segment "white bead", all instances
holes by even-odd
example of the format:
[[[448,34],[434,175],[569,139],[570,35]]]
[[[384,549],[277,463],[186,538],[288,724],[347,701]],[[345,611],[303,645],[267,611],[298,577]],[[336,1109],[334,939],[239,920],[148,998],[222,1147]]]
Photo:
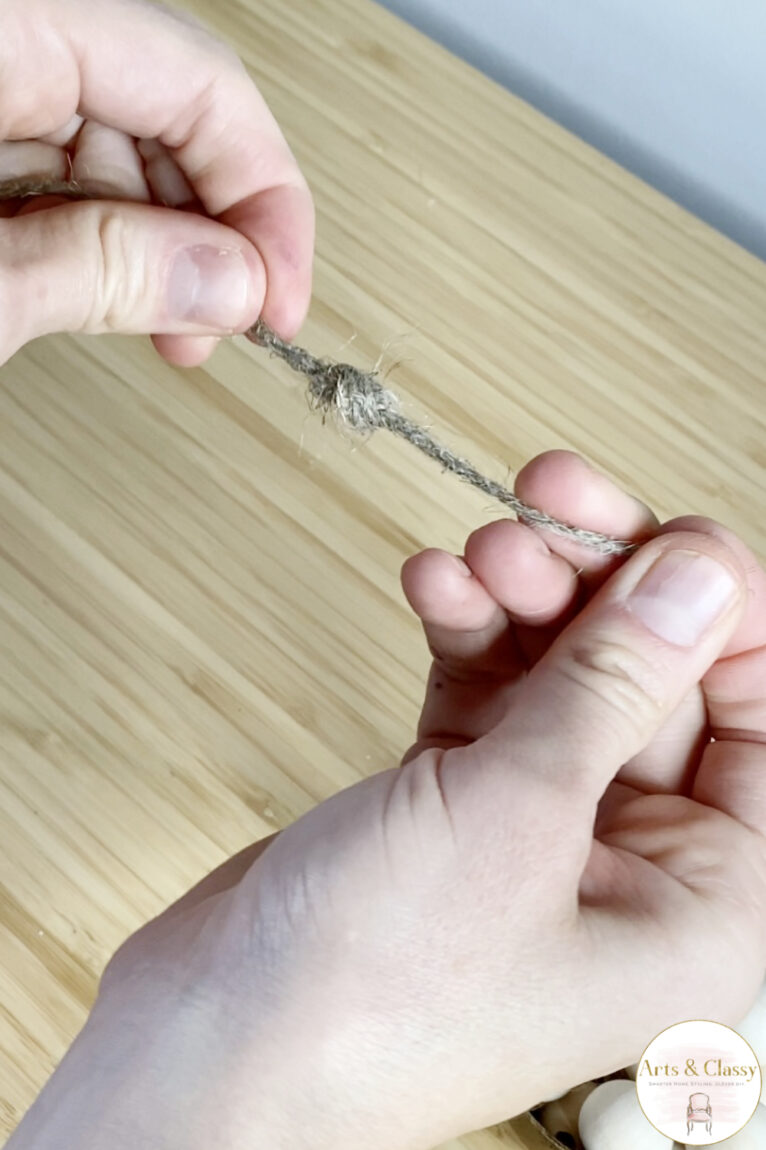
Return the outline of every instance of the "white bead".
[[[649,1122],[643,1113],[638,1102],[635,1085],[632,1081],[622,1079],[605,1082],[598,1086],[585,1101],[580,1112],[579,1125],[580,1138],[587,1150],[672,1150],[673,1142],[657,1131]]]
[[[766,982],[764,982],[752,1007],[743,1020],[733,1026],[734,1030],[742,1036],[751,1046],[761,1064],[766,1063]]]
[[[749,1123],[738,1133],[715,1144],[716,1148],[720,1147],[726,1150],[763,1150],[766,1145],[766,1107],[759,1105]],[[695,1150],[695,1148],[687,1145],[686,1150]]]

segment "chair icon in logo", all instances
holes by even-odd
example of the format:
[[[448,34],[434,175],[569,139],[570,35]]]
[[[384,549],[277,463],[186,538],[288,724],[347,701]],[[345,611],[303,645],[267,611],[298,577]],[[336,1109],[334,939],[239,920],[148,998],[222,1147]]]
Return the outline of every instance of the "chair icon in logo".
[[[704,1122],[706,1131],[709,1135],[712,1131],[712,1112],[709,1097],[703,1093],[695,1093],[690,1095],[686,1114],[687,1124],[687,1135],[692,1132],[694,1123]]]

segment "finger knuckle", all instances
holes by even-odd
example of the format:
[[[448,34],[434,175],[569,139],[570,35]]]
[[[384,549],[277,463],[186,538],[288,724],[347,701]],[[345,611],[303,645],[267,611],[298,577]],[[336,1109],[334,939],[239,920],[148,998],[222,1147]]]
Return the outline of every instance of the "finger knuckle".
[[[607,723],[611,721],[621,733],[627,726],[641,733],[661,719],[664,708],[664,683],[660,669],[641,652],[618,641],[609,641],[596,644],[574,644],[561,666],[562,673],[580,688],[596,697],[599,702],[601,721]]]
[[[399,871],[403,865],[408,871],[417,856],[419,872],[424,874],[434,863],[439,874],[458,849],[458,843],[454,818],[454,798],[443,771],[445,756],[449,753],[438,747],[431,747],[391,774],[390,784],[382,812],[382,820],[385,841],[399,843],[396,852],[391,851],[389,863],[393,871]],[[428,843],[428,859],[420,857],[423,843]]]
[[[146,266],[139,245],[131,242],[130,227],[119,210],[97,209],[96,227],[97,253],[96,281],[92,307],[84,329],[88,332],[128,330],[131,318],[137,313],[143,300],[147,298]]]

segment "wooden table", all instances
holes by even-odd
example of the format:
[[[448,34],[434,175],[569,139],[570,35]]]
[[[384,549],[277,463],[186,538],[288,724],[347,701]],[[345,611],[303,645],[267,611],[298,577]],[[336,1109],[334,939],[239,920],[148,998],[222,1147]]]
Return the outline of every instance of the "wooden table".
[[[428,655],[398,587],[402,559],[425,544],[460,550],[467,531],[502,512],[395,440],[352,443],[308,413],[301,386],[281,365],[241,339],[225,343],[205,370],[175,371],[141,339],[61,337],[33,344],[3,369],[0,410],[0,1134],[11,1131],[82,1023],[105,962],[124,937],[241,846],[285,825],[335,791],[394,763],[412,737]],[[582,452],[666,516],[694,510],[721,518],[765,557],[766,268],[368,0],[189,0],[188,7],[238,47],[261,85],[313,187],[319,212],[315,297],[301,340],[316,352],[394,368],[389,380],[446,441],[501,480],[543,449],[566,446]],[[476,1149],[528,1145],[509,1127],[461,1140]]]

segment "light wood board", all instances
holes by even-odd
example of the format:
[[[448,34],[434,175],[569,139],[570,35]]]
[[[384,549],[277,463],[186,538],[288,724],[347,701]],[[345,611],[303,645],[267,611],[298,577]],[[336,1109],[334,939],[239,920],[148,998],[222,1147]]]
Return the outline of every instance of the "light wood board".
[[[397,584],[401,561],[425,545],[461,550],[466,533],[503,512],[395,440],[353,443],[308,413],[300,383],[283,367],[240,339],[226,342],[204,370],[174,371],[141,339],[57,337],[36,342],[0,372],[0,1135],[11,1131],[82,1024],[104,963],[122,940],[222,860],[369,773],[394,765],[412,737],[429,658]],[[270,102],[314,190],[319,214],[314,303],[300,340],[316,352],[370,366],[380,357],[413,415],[426,417],[438,435],[501,481],[539,451],[559,446],[579,450],[666,516],[694,511],[718,517],[765,557],[766,268],[368,0],[190,0],[187,6],[238,47]],[[508,1128],[462,1140],[475,1150],[524,1145]]]

